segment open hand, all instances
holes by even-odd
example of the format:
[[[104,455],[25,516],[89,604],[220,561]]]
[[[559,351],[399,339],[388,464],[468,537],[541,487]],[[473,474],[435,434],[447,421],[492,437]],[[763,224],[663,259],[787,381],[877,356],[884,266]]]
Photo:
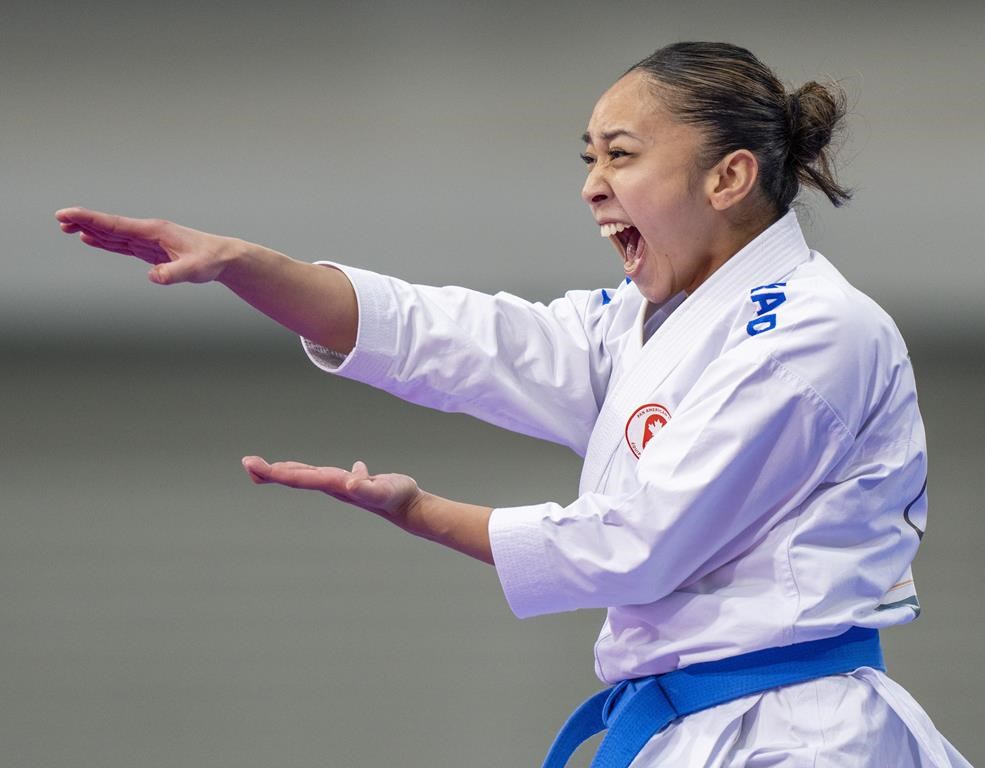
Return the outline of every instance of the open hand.
[[[75,207],[58,210],[55,215],[63,232],[70,234],[79,233],[82,242],[93,247],[136,257],[154,266],[149,274],[151,281],[162,285],[183,282],[201,283],[216,280],[224,269],[236,241],[232,238],[202,232],[160,219],[136,219]]]
[[[409,476],[398,474],[370,475],[365,463],[357,460],[350,471],[334,467],[318,467],[294,461],[270,463],[257,456],[243,457],[242,464],[255,484],[275,483],[295,488],[321,491],[335,498],[377,514],[411,532],[410,519],[414,507],[423,495],[415,480]]]

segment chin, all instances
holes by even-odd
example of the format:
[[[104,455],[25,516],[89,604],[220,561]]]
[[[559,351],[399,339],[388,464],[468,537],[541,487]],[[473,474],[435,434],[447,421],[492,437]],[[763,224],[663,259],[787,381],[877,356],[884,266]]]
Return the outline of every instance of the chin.
[[[669,286],[648,284],[645,280],[634,278],[634,282],[642,295],[646,298],[648,302],[659,305],[664,303],[676,293]]]

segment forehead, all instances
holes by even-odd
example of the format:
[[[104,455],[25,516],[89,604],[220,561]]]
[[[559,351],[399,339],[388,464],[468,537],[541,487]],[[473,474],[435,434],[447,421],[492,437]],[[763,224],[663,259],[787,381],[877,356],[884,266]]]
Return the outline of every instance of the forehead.
[[[682,124],[673,120],[653,91],[651,85],[641,72],[631,72],[620,79],[603,94],[596,104],[588,124],[587,136],[594,141],[602,140],[605,135],[618,131],[627,131],[647,140],[652,140],[658,134],[666,132]]]

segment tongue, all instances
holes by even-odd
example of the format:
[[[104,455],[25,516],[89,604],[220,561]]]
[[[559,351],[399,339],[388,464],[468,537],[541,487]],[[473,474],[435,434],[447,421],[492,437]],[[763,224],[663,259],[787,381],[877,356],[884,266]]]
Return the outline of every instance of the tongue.
[[[632,228],[627,231],[626,247],[626,257],[628,261],[632,261],[635,257],[639,242],[640,234],[638,230],[634,228]]]

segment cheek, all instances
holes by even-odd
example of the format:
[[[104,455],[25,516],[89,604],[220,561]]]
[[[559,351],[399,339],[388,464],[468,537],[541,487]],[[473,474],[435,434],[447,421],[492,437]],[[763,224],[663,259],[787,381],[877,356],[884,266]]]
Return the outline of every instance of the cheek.
[[[632,192],[633,198],[637,205],[643,205],[644,211],[648,209],[654,212],[679,212],[683,209],[687,209],[694,197],[690,182],[689,176],[679,170],[675,169],[670,171],[653,172],[640,179],[636,179],[632,185]]]
[[[628,211],[633,214],[633,220],[642,231],[650,227],[654,230],[651,234],[671,238],[690,228],[687,223],[693,220],[694,209],[686,189],[677,186],[659,185],[642,191],[634,200],[634,211]]]

